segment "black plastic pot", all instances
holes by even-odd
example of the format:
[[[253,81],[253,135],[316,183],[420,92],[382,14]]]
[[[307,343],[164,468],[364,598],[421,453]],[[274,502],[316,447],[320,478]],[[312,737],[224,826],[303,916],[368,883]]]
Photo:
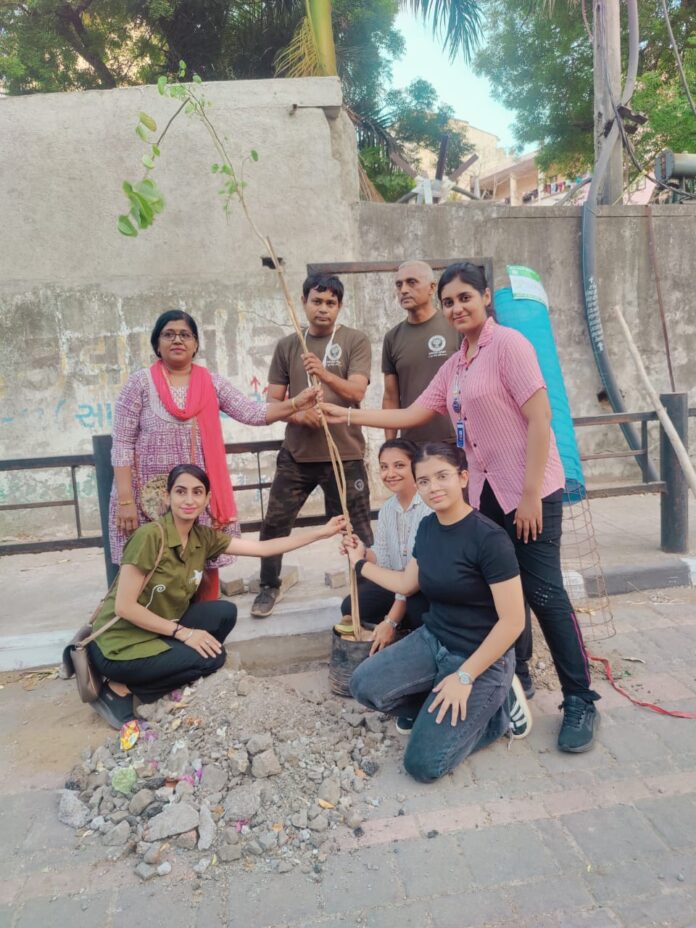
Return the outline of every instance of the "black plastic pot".
[[[356,641],[348,640],[333,630],[332,649],[329,667],[329,684],[332,692],[341,696],[350,696],[350,679],[355,669],[368,657],[373,641]]]

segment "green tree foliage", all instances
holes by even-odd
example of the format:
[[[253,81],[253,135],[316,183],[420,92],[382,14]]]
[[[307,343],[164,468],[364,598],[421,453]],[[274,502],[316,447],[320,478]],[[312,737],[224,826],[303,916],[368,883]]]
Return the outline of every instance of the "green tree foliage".
[[[10,94],[114,87],[155,82],[160,75],[176,76],[180,59],[204,80],[267,78],[275,76],[275,57],[287,43],[306,12],[303,0],[78,0],[4,0],[0,6],[0,80]],[[334,19],[337,45],[341,58],[340,72],[348,101],[354,106],[376,106],[390,77],[389,60],[403,52],[403,40],[393,25],[398,8],[397,0],[334,0]]]
[[[551,13],[547,10],[530,11],[529,7],[514,0],[487,0],[484,4],[487,26],[485,47],[477,54],[476,67],[490,79],[496,98],[515,113],[514,132],[519,146],[538,145],[541,150],[539,158],[542,168],[552,164],[569,173],[583,170],[593,162],[593,121],[592,112],[593,80],[592,49],[583,25],[579,6],[570,7],[564,0],[555,3]]]
[[[440,101],[434,87],[424,79],[418,79],[410,83],[405,90],[393,90],[386,94],[385,108],[388,115],[390,132],[404,145],[411,145],[437,152],[443,134],[448,133],[449,137],[446,164],[446,171],[453,171],[473,148],[467,141],[465,132],[452,126],[451,121],[454,115],[454,108]]]
[[[382,148],[375,146],[361,148],[359,155],[361,165],[376,188],[386,202],[395,202],[415,187],[415,182],[411,176],[400,170],[396,169]]]
[[[540,147],[539,162],[542,169],[553,168],[570,175],[587,170],[593,163],[593,83],[592,46],[582,20],[581,4],[558,0],[550,8],[548,3],[521,3],[516,0],[484,0],[483,9],[487,24],[485,45],[475,60],[480,71],[488,77],[499,100],[515,113],[514,130],[519,146],[534,145]],[[631,136],[640,162],[648,161],[663,147],[696,151],[696,123],[681,89],[658,0],[643,0],[640,5],[641,63],[638,83],[631,107],[648,115],[648,125]],[[670,17],[689,73],[692,89],[696,84],[696,7],[693,2],[674,0],[670,5]]]
[[[275,55],[304,13],[303,0],[273,0],[252,3],[236,0],[154,0],[4,0],[0,7],[0,77],[9,93],[113,87],[155,82],[161,74],[176,76],[181,58],[205,80],[273,76]]]

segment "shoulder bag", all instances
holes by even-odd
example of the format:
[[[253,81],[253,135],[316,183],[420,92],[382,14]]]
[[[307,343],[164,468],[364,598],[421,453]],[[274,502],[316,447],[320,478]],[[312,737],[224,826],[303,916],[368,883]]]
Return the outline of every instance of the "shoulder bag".
[[[93,624],[105,600],[117,584],[118,574],[107,593],[95,610],[89,622],[81,627],[63,651],[62,664],[62,676],[67,679],[74,676],[81,700],[86,703],[95,702],[101,691],[103,681],[101,675],[91,663],[87,646],[98,637],[118,622],[121,617],[116,615],[95,632],[92,631]],[[154,567],[144,579],[138,596],[140,596],[157,569],[163,555],[165,540],[164,528],[160,522],[156,522],[160,532],[160,547]]]

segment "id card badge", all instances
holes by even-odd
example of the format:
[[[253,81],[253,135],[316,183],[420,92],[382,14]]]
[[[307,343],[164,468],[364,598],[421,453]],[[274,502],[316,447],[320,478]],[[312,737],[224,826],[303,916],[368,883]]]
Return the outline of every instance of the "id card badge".
[[[456,444],[459,449],[464,449],[465,439],[465,430],[464,423],[461,419],[456,422]]]

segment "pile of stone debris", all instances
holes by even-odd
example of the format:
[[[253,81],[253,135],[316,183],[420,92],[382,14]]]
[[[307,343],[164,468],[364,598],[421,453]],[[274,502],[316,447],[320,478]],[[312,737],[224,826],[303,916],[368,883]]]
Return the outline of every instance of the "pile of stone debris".
[[[284,873],[297,867],[320,881],[322,865],[348,828],[357,833],[371,806],[366,791],[386,752],[398,750],[385,720],[337,697],[297,692],[284,681],[250,676],[242,670],[224,670],[170,698],[140,707],[136,744],[124,751],[118,734],[93,752],[86,751],[82,762],[71,771],[60,798],[59,819],[79,831],[81,844],[101,842],[112,859],[134,854],[136,872],[144,880],[169,873],[177,858],[204,878],[213,878],[223,865],[234,861]]]

